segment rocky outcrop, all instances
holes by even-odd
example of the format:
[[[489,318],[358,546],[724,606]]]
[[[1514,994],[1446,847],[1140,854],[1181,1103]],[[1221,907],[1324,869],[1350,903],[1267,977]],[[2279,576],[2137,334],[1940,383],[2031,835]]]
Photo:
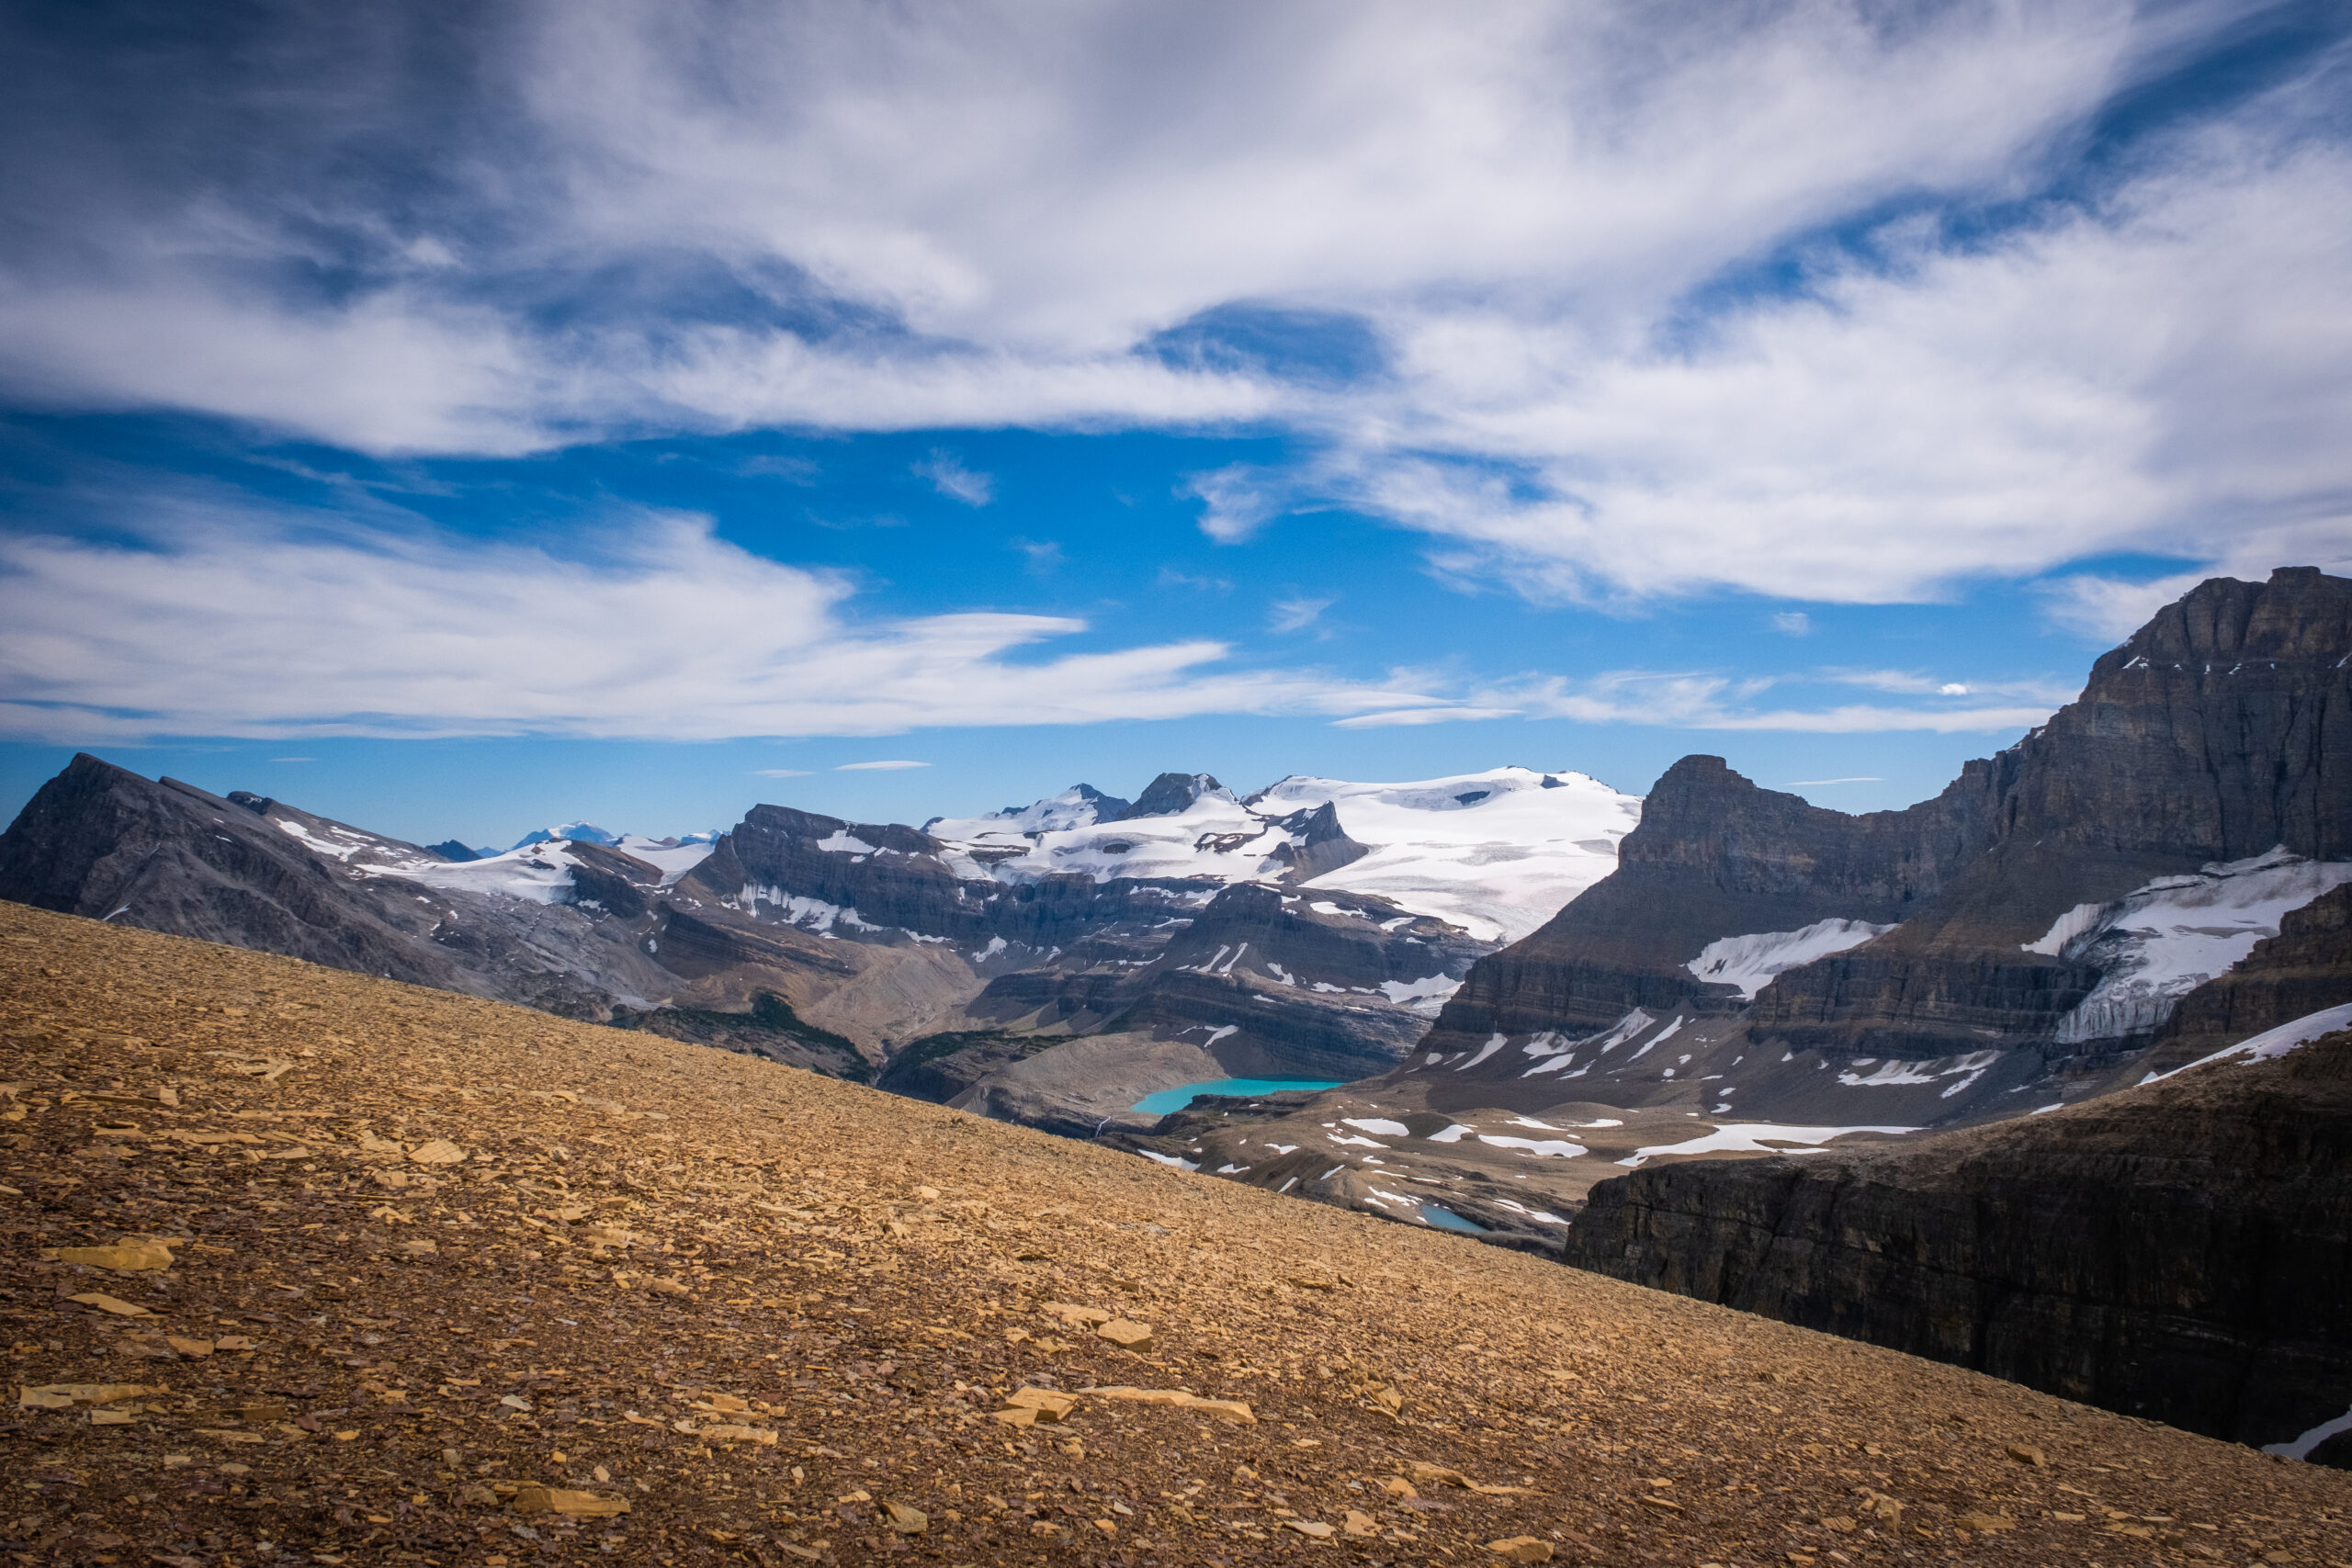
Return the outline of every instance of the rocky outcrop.
[[[616,1008],[608,1021],[616,1027],[720,1048],[852,1081],[866,1081],[873,1067],[855,1042],[802,1020],[785,998],[770,990],[755,993],[750,1008],[742,1011],[676,1006],[645,1010]]]
[[[594,843],[573,842],[568,852],[572,861],[573,905],[589,905],[627,919],[650,913],[660,895],[663,876],[658,868],[617,850]]]
[[[902,824],[861,824],[774,805],[760,805],[717,841],[712,854],[687,874],[683,886],[754,914],[762,901],[828,931],[846,919],[850,929],[874,932],[909,931],[968,942],[985,942],[991,933],[990,895],[998,886],[981,873],[960,876],[944,843]]]
[[[1641,822],[1619,845],[1619,867],[1531,937],[1479,963],[1444,1011],[1438,1029],[1451,1037],[1604,1028],[1637,1006],[1655,1012],[1722,1010],[1739,1001],[1726,987],[1702,985],[1685,965],[1710,942],[1739,933],[1795,931],[1830,918],[1894,924],[1943,889],[1957,866],[1982,848],[1986,830],[1962,803],[1983,790],[1978,779],[1991,765],[1973,761],[1961,781],[1934,800],[1902,811],[1854,817],[1812,806],[1798,796],[1760,789],[1715,756],[1693,755],[1670,766],[1645,799]]]
[[[1648,1168],[1595,1187],[1566,1245],[1565,1260],[1579,1268],[1986,1371],[2045,1391],[2242,1442],[2280,1443],[2352,1408],[2352,1032],[2249,1066],[2224,1062],[2053,1113],[1871,1152]]]
[[[1346,1079],[1374,1075],[1396,1064],[1426,1028],[1427,1016],[1401,998],[1431,981],[1446,984],[1483,949],[1458,929],[1430,918],[1408,916],[1383,900],[1346,894],[1302,895],[1258,885],[1230,885],[1183,920],[1162,917],[1149,942],[1102,952],[1091,964],[1023,969],[994,977],[966,1010],[972,1018],[1008,1030],[1049,1030],[1059,1035],[1135,1030],[1204,1048],[1230,1074]]]
[[[1121,820],[1181,814],[1204,795],[1223,792],[1224,788],[1213,775],[1164,773],[1155,777],[1133,804],[1106,820]]]
[[[884,1071],[873,1080],[876,1088],[913,1099],[945,1104],[1005,1066],[1066,1043],[1068,1036],[982,1030],[948,1032],[918,1038],[894,1054]]]
[[[1641,1010],[1657,1020],[1736,1015],[1740,1027],[1711,1037],[1723,1050],[1690,1068],[1695,1077],[1743,1059],[1815,1052],[1828,1062],[1957,1060],[1987,1050],[2093,1056],[2142,1046],[2170,998],[2109,1011],[2082,1008],[2102,979],[2099,953],[2052,948],[2044,938],[2069,910],[2113,902],[2155,880],[2284,850],[2320,861],[2352,859],[2352,581],[2296,568],[2259,583],[2211,579],[2096,662],[2083,695],[2006,752],[1971,764],[1937,797],[1905,810],[1850,817],[1758,787],[1713,757],[1684,758],[1662,778],[1620,852],[1619,868],[1530,938],[1479,963],[1441,1016],[1430,1047],[1451,1054],[1494,1036],[1592,1035]],[[1804,931],[1831,919],[1894,927],[1873,939],[1785,969],[1753,994],[1701,980],[1689,966],[1712,942]],[[1944,1114],[1978,1114],[1964,1094]],[[1509,1053],[1491,1070],[1521,1067]]]
[[[1370,848],[1349,837],[1340,820],[1335,803],[1326,802],[1315,808],[1295,812],[1277,820],[1276,827],[1299,837],[1276,848],[1271,858],[1285,866],[1285,879],[1302,884],[1356,862],[1371,852]]]

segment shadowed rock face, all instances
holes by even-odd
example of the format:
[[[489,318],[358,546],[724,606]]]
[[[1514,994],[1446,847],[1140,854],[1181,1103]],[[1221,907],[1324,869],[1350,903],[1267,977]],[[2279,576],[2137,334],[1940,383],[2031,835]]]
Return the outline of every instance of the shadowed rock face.
[[[715,976],[717,999],[806,976],[849,977],[855,970],[807,934],[675,911],[662,899],[659,869],[606,845],[571,843],[571,902],[549,904],[372,874],[374,867],[448,860],[435,852],[365,832],[244,791],[221,798],[175,780],[153,781],[84,755],[46,784],[0,840],[0,898],[525,1005],[580,1020],[644,1021],[648,1007]],[[853,1047],[845,1055],[836,1036],[798,1024],[780,999],[739,1015],[686,1008],[642,1026],[851,1077],[867,1070]]]
[[[1224,788],[1213,775],[1164,773],[1157,776],[1133,804],[1110,819],[1124,820],[1183,813],[1204,795]]]
[[[89,916],[445,988],[467,989],[462,964],[418,940],[432,920],[381,897],[370,885],[350,881],[258,813],[274,802],[235,803],[171,779],[151,781],[85,754],[41,787],[0,841],[0,897],[55,911]]]
[[[1606,1027],[1636,1006],[1656,1012],[1723,1010],[1739,1000],[1724,987],[1702,985],[1685,966],[1709,942],[1747,931],[1793,931],[1833,917],[1894,924],[1942,889],[1957,865],[1983,846],[1985,831],[1965,806],[1990,763],[1971,762],[1962,780],[1934,800],[1900,811],[1853,817],[1811,806],[1798,796],[1760,789],[1718,757],[1693,755],[1674,763],[1645,799],[1641,824],[1620,844],[1619,867],[1530,938],[1479,963],[1441,1017],[1440,1032],[1466,1037],[1556,1029],[1583,1033]]]
[[[1450,1051],[1494,1033],[1593,1032],[1637,1008],[1696,1016],[1742,1008],[1736,991],[1699,982],[1684,966],[1713,940],[1749,933],[1794,931],[1828,918],[1899,925],[1879,939],[1781,974],[1747,1010],[1745,1038],[1758,1047],[1924,1058],[1986,1048],[2043,1047],[2099,977],[2086,963],[2024,951],[2075,904],[2112,901],[2154,878],[2259,855],[2277,846],[2323,861],[2352,855],[2352,583],[2300,568],[2256,583],[2211,579],[2096,662],[2083,695],[2012,749],[1971,764],[1938,797],[1905,810],[1849,818],[1754,785],[1713,757],[1684,758],[1662,778],[1621,850],[1620,867],[1527,940],[1481,962],[1443,1011],[1430,1046]]]
[[[1579,1268],[1986,1371],[2032,1387],[2215,1436],[2256,1444],[2283,1442],[2352,1407],[2352,1032],[2254,1066],[2222,1063],[2064,1111],[1862,1154],[1646,1168],[1597,1186],[1565,1246],[1565,1260]]]
[[[1287,879],[1303,884],[1345,866],[1370,853],[1371,849],[1349,837],[1340,820],[1335,804],[1328,801],[1311,810],[1301,810],[1279,820],[1280,828],[1302,835],[1295,845],[1286,843],[1275,850],[1273,858],[1288,864]]]

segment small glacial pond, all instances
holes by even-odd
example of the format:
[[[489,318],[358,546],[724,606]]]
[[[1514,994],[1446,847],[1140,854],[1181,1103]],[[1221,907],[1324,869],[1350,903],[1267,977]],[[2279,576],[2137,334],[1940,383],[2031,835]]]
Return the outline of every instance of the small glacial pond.
[[[1131,1108],[1137,1112],[1162,1116],[1187,1108],[1197,1095],[1245,1097],[1301,1090],[1317,1091],[1339,1087],[1340,1080],[1260,1078],[1231,1078],[1191,1083],[1147,1095]]]
[[[1486,1229],[1441,1206],[1424,1201],[1419,1205],[1419,1215],[1425,1223],[1442,1228],[1475,1235],[1486,1235]]]

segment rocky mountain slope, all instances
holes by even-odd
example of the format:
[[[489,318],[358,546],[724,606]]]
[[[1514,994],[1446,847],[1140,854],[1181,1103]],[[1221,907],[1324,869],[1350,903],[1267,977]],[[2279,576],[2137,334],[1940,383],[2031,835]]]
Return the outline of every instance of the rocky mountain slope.
[[[17,1340],[10,1497],[0,1548],[37,1562],[463,1561],[1159,1562],[1170,1568],[1261,1562],[1875,1562],[1910,1553],[1984,1562],[2352,1560],[2352,1484],[2344,1477],[1785,1325],[1225,1184],[759,1061],[291,960],[0,906],[0,1070],[10,1103],[0,1142],[0,1303]]]
[[[882,965],[862,952],[838,952],[803,931],[687,921],[677,933],[665,893],[679,874],[619,849],[584,840],[536,840],[509,853],[461,861],[243,792],[220,798],[172,779],[152,781],[85,755],[43,787],[0,840],[0,897],[122,924],[173,932],[599,1021],[617,1021],[857,1077],[872,1070],[867,1055],[839,1033],[798,1023],[791,1006],[824,1002]],[[649,844],[642,852],[673,857],[677,852]]]
[[[2349,1006],[2256,1040],[2248,1053],[2048,1114],[1867,1151],[1840,1147],[1817,1157],[1663,1167],[1598,1185],[1566,1243],[1566,1260],[1582,1268],[1990,1372],[2063,1395],[2246,1443],[2284,1445],[2352,1410],[2352,1030]],[[2266,1049],[2316,1032],[2319,1041],[2265,1060]],[[2352,1464],[2352,1444],[2335,1442],[2320,1458]]]
[[[2083,695],[1998,757],[1971,763],[1942,795],[1905,810],[1850,817],[1756,786],[1713,757],[1683,758],[1657,783],[1615,870],[1532,936],[1476,965],[1407,1070],[1427,1081],[1432,1106],[1540,1107],[1576,1095],[1619,1106],[1668,1105],[1792,1122],[1930,1126],[2004,1115],[2081,1088],[2148,1047],[2181,998],[2277,931],[2283,914],[2352,879],[2352,581],[2307,569],[2280,570],[2264,583],[2210,580],[2096,662]]]
[[[768,1055],[843,1077],[967,1092],[999,1066],[1020,1073],[974,1100],[998,1114],[1073,1130],[1150,1122],[1129,1109],[1141,1093],[1238,1073],[1354,1079],[1395,1066],[1471,963],[1495,942],[1442,917],[1449,909],[1487,931],[1532,929],[1562,894],[1603,874],[1639,804],[1581,776],[1510,769],[1401,786],[1290,779],[1242,802],[1207,775],[1165,773],[1131,803],[1082,785],[1027,808],[920,829],[759,806],[715,842],[651,840],[585,827],[534,832],[506,853],[414,846],[243,793],[225,799],[83,757],[50,783],[0,841],[0,897],[318,960]],[[1020,1065],[1080,1036],[1095,1043],[1047,1065]],[[1028,1042],[952,1059],[966,1038]],[[888,1062],[909,1050],[931,1070],[888,1076]],[[1343,799],[1366,838],[1352,838],[1338,809]]]

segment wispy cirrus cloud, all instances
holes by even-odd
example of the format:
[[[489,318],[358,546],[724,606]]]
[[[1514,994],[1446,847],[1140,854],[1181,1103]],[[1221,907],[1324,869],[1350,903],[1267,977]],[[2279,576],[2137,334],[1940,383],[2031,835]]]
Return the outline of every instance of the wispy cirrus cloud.
[[[2342,563],[2352,475],[2339,434],[2352,407],[2352,161],[2340,118],[2346,36],[2246,0],[1869,8],[1790,2],[1723,9],[1498,0],[1468,23],[1396,0],[1159,8],[983,1],[952,10],[513,0],[454,28],[429,6],[370,15],[266,6],[109,51],[36,7],[6,24],[0,132],[31,152],[0,277],[0,386],[43,406],[194,408],[371,451],[517,452],[643,429],[1283,426],[1310,439],[1304,463],[1213,468],[1193,481],[1211,536],[1242,542],[1295,504],[1345,504],[1442,541],[1453,570],[1588,604],[1736,588],[1840,603],[1921,599],[1986,576],[2031,577],[2104,552]],[[2271,74],[2122,141],[2105,107],[2273,28]],[[990,504],[989,479],[943,452],[917,470],[961,504]],[[2084,581],[2057,612],[2110,625],[2126,592]]]
[[[1269,628],[1277,633],[1290,633],[1305,630],[1315,626],[1332,604],[1336,603],[1336,597],[1315,597],[1300,594],[1276,601],[1270,608],[1268,621]]]
[[[989,612],[870,620],[854,615],[842,579],[760,558],[716,537],[705,517],[635,514],[567,539],[565,550],[356,526],[329,514],[264,513],[153,496],[141,508],[145,536],[131,542],[17,535],[0,538],[0,735],[75,743],[173,735],[242,737],[540,735],[692,739],[749,735],[882,735],[931,726],[1047,725],[1228,713],[1340,714],[1429,702],[1427,693],[1301,671],[1232,668],[1228,645],[1199,638],[1036,658],[1035,649],[1090,629],[1076,618]]]
[[[1585,678],[1534,676],[1477,686],[1455,701],[1352,715],[1331,721],[1338,728],[1355,729],[1513,717],[1708,730],[1838,734],[1883,732],[1987,733],[2036,726],[2075,694],[2052,685],[1986,684],[1981,694],[2027,699],[1994,704],[1956,699],[1977,695],[1977,688],[1949,689],[1956,683],[1928,684],[1904,676],[1879,680],[1875,671],[1849,682],[1945,701],[1900,705],[1878,704],[1771,705],[1761,700],[1781,685],[1818,682],[1818,674],[1783,677],[1627,670]]]
[[[968,468],[955,455],[935,449],[928,457],[913,466],[912,471],[918,476],[928,479],[940,494],[971,507],[985,507],[994,498],[994,480],[992,476]]]

